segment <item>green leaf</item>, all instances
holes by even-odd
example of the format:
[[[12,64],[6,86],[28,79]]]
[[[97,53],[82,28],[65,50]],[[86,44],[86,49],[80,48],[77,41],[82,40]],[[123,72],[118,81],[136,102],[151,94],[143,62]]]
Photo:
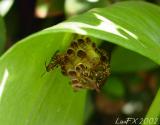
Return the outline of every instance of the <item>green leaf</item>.
[[[6,33],[3,19],[2,18],[1,16],[0,19],[0,56],[4,50],[5,43],[6,37],[5,39],[6,35],[5,33]]]
[[[151,106],[150,107],[149,111],[144,119],[143,124],[141,125],[149,125],[154,124],[159,125],[160,120],[159,122],[160,114],[160,110],[159,106],[160,102],[160,89],[159,89],[155,98],[154,101],[153,101]],[[148,123],[147,121],[148,118]]]
[[[135,72],[139,71],[150,70],[154,68],[156,68],[160,65],[158,65],[152,61],[145,57],[132,51],[130,51],[121,47],[117,47],[112,53],[111,64],[111,68],[112,72],[120,73],[125,72],[125,73],[128,72]]]
[[[78,93],[73,92],[72,88],[69,84],[69,80],[61,74],[59,69],[52,71],[54,72],[47,73],[43,76],[41,75],[45,72],[45,61],[50,59],[56,50],[63,46],[61,44],[66,42],[66,39],[70,38],[70,34],[64,37],[65,34],[61,33],[62,34],[57,33],[55,34],[51,34],[39,35],[37,34],[33,36],[23,40],[18,43],[3,56],[0,60],[1,69],[0,72],[0,79],[1,84],[0,89],[0,118],[1,124],[6,125],[26,125],[49,125],[53,124],[58,125],[81,125],[83,120],[84,105],[85,99],[85,90]]]
[[[133,2],[121,2],[107,8],[99,9],[94,9],[82,15],[71,18],[65,22],[53,27],[47,29],[45,32],[71,32],[78,33],[80,34],[93,36],[100,39],[106,40],[110,42],[114,43],[123,47],[131,50],[143,55],[151,59],[157,63],[160,64],[160,55],[158,54],[160,49],[160,41],[159,43],[160,37],[159,38],[160,33],[160,29],[158,28],[160,25],[159,16],[160,8],[157,6],[148,3],[142,2],[135,2],[131,1]]]
[[[72,37],[72,33],[78,33],[83,35],[87,35],[111,42],[136,52],[145,56],[160,64],[160,42],[160,19],[159,15],[160,11],[160,7],[144,2],[122,2],[124,3],[119,3],[104,9],[95,9],[81,15],[72,18],[65,22],[37,33],[19,42],[0,58],[0,67],[1,65],[0,74],[1,83],[0,90],[0,120],[3,125],[50,125],[78,125],[82,124],[85,99],[85,91],[81,91],[75,94],[67,82],[69,81],[66,77],[62,76],[59,69],[41,76],[45,71],[44,62],[50,58],[58,49],[63,50],[69,44]],[[160,102],[160,98],[156,98],[155,103]],[[159,108],[157,104],[154,108]],[[151,106],[151,110],[155,110]]]

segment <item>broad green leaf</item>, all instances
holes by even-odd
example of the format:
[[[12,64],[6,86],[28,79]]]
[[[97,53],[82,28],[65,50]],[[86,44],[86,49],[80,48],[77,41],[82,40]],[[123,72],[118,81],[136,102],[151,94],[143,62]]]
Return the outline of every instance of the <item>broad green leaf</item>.
[[[6,35],[5,33],[6,33],[3,19],[2,18],[1,16],[0,19],[0,56],[4,50],[5,42],[6,37],[5,39]]]
[[[111,42],[143,55],[160,64],[160,42],[160,19],[159,15],[160,11],[160,7],[144,2],[122,2],[103,9],[94,9],[81,15],[71,18],[65,22],[42,31],[19,42],[0,58],[0,67],[1,65],[0,74],[1,83],[0,90],[1,90],[0,97],[0,120],[3,125],[40,125],[81,125],[83,116],[85,99],[85,91],[81,91],[77,93],[74,93],[68,83],[69,80],[66,77],[62,76],[59,69],[52,71],[54,72],[47,73],[42,77],[43,72],[45,72],[44,62],[47,58],[48,61],[57,49],[65,49],[66,45],[68,45],[71,39],[72,33],[76,33],[84,35],[87,35]],[[160,98],[156,98],[154,105],[150,110],[160,108],[155,103],[160,102]],[[156,112],[157,118],[159,112]]]
[[[54,72],[47,73],[43,76],[41,75],[45,72],[45,61],[48,61],[57,49],[63,47],[62,43],[65,43],[69,36],[64,37],[64,33],[59,34],[55,33],[56,34],[35,35],[21,41],[17,44],[4,55],[0,60],[0,67],[1,65],[0,74],[0,80],[1,84],[0,89],[0,124],[5,125],[81,125],[83,120],[84,105],[85,99],[85,90],[78,93],[73,92],[72,88],[69,84],[69,80],[61,74],[59,69],[52,71]]]
[[[157,63],[160,64],[160,55],[158,54],[160,50],[160,36],[159,38],[160,32],[160,28],[159,30],[160,23],[159,19],[160,19],[159,15],[160,9],[158,6],[143,2],[121,2],[123,3],[118,3],[114,5],[107,8],[99,9],[94,9],[82,15],[71,18],[65,22],[53,27],[47,29],[45,32],[74,32],[85,35],[90,35],[100,39],[106,40],[136,52],[141,54],[151,59]]]
[[[117,47],[112,53],[111,64],[110,64],[112,68],[111,67],[112,72],[120,73],[125,72],[125,73],[128,72],[132,72],[143,71],[150,70],[154,68],[156,68],[160,65],[158,65],[151,60],[132,51],[130,51],[121,47]]]

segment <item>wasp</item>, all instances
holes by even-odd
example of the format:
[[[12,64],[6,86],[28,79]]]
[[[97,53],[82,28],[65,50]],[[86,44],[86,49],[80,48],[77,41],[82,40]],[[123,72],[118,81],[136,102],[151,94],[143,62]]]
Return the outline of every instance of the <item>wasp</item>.
[[[104,50],[98,48],[95,43],[91,41],[89,37],[85,37],[87,38],[82,38],[74,39],[71,43],[67,50],[65,52],[61,53],[58,51],[56,51],[54,55],[52,57],[48,65],[47,66],[45,62],[46,71],[49,72],[52,70],[54,70],[55,67],[60,67],[63,74],[64,75],[70,78],[72,88],[76,91],[80,90],[81,89],[90,89],[95,90],[99,92],[101,88],[110,74],[109,62],[108,59],[107,52]]]

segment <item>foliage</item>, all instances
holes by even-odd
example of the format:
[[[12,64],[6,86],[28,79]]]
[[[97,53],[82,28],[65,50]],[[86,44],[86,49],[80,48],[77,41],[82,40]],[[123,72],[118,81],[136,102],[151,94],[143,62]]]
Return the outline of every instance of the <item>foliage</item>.
[[[120,46],[138,53],[153,60],[155,63],[160,64],[160,54],[159,56],[160,44],[159,42],[160,38],[160,21],[159,19],[160,7],[144,2],[121,2],[106,8],[94,9],[78,16],[73,17],[62,23],[39,32],[20,41],[5,53],[0,59],[0,67],[1,65],[0,74],[1,83],[0,90],[0,120],[2,125],[15,125],[20,124],[33,125],[48,125],[52,124],[61,125],[81,125],[83,120],[83,116],[86,92],[84,90],[75,94],[68,83],[70,81],[61,74],[59,69],[54,70],[53,72],[47,73],[43,76],[41,75],[45,72],[45,60],[49,61],[56,50],[64,50],[70,42],[74,33],[90,36],[111,42]],[[158,105],[160,98],[158,94],[148,113],[148,117],[158,117],[160,112]]]

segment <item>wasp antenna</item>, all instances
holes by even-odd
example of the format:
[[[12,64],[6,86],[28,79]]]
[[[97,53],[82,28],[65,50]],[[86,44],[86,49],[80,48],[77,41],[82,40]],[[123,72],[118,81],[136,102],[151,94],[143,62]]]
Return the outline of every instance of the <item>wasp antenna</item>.
[[[42,78],[46,73],[47,72],[43,72],[41,75]],[[47,62],[45,60],[45,70],[47,66]]]
[[[55,58],[59,52],[59,50],[56,50],[56,51],[51,58],[51,61],[55,60]]]

